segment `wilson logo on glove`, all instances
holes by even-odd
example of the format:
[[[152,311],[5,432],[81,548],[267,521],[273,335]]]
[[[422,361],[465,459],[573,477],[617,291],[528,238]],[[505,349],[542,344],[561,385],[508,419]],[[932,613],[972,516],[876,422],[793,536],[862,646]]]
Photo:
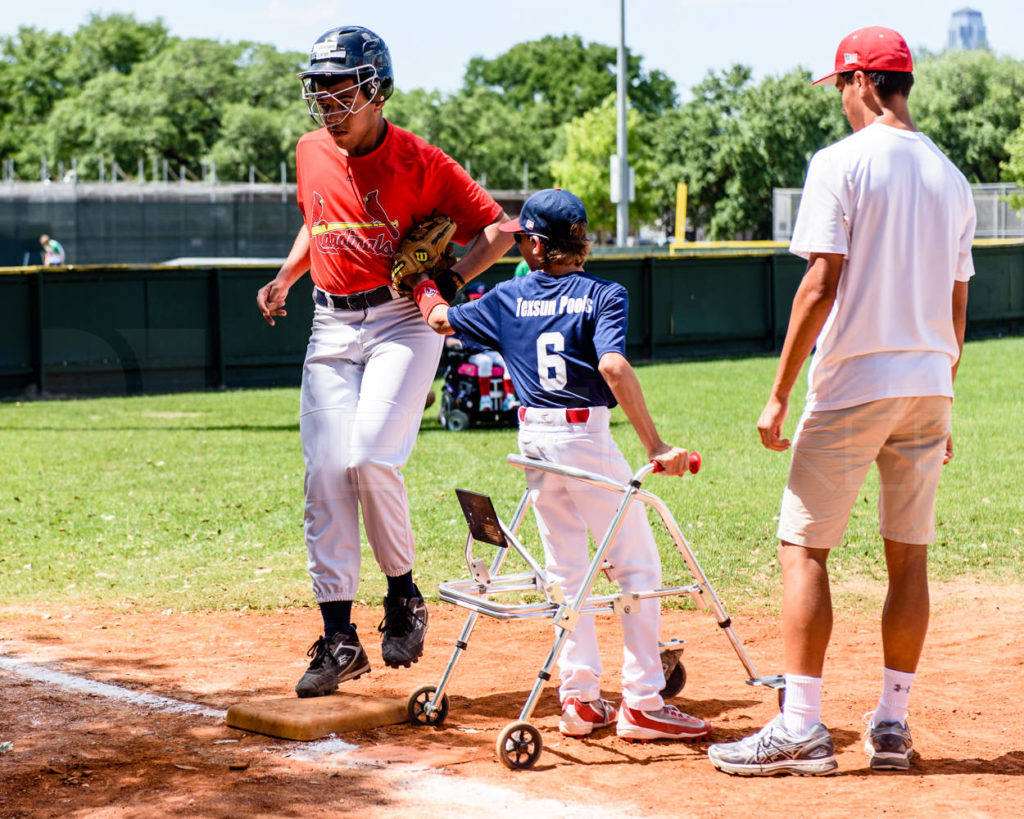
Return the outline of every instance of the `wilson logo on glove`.
[[[450,242],[457,228],[456,222],[446,215],[437,215],[413,227],[400,243],[399,248],[393,257],[391,269],[392,285],[401,295],[412,295],[412,288],[404,282],[408,277],[425,272],[429,273],[450,268],[456,260]]]

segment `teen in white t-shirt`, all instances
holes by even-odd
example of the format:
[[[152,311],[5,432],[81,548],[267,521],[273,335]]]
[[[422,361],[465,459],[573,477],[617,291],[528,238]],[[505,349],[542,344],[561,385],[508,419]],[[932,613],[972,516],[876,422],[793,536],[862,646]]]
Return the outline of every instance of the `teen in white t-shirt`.
[[[967,282],[974,273],[971,251],[975,222],[973,200],[965,177],[924,134],[875,122],[816,154],[810,163],[790,251],[806,259],[813,253],[837,253],[845,257],[834,305],[819,335],[810,368],[806,410],[840,409],[887,397],[939,395],[953,397],[951,367],[960,355],[949,305],[954,280]]]
[[[877,465],[879,477],[879,517],[889,583],[882,615],[883,690],[870,721],[864,747],[873,770],[907,770],[914,752],[907,717],[909,695],[927,631],[929,612],[927,545],[935,538],[935,497],[943,462],[952,456],[951,421],[952,387],[963,341],[975,214],[967,182],[930,140],[914,129],[907,100],[913,81],[911,55],[902,36],[890,29],[871,27],[848,34],[836,50],[835,71],[817,82],[836,86],[854,134],[816,154],[810,165],[791,248],[809,262],[796,294],[774,384],[757,426],[763,445],[774,452],[789,449],[790,441],[781,437],[792,389],[804,362],[814,349],[806,408],[794,436],[792,461],[779,517],[779,557],[783,579],[782,628],[786,670],[784,712],[757,733],[736,742],[712,745],[707,753],[718,770],[741,775],[826,774],[838,768],[831,736],[821,721],[822,676],[833,620],[827,560],[831,549],[842,544],[846,525],[868,470]]]

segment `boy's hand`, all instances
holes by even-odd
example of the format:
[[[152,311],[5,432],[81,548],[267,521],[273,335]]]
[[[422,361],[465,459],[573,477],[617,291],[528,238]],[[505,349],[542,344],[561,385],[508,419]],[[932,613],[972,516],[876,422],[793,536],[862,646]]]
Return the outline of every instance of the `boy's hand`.
[[[674,476],[681,476],[689,472],[689,450],[668,445],[662,442],[658,448],[648,454],[649,459],[660,465],[666,474]]]

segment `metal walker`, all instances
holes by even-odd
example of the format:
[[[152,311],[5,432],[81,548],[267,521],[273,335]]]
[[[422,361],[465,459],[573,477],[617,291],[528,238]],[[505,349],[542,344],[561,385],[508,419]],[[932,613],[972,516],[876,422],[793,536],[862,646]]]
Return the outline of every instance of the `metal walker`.
[[[698,563],[670,511],[659,497],[641,488],[641,481],[657,467],[651,462],[639,468],[625,485],[599,474],[510,454],[507,463],[522,469],[535,469],[568,477],[620,493],[618,509],[595,552],[580,591],[569,601],[559,583],[550,581],[544,569],[515,536],[530,505],[530,489],[525,490],[507,527],[498,517],[488,496],[459,489],[455,490],[469,527],[464,556],[472,578],[439,584],[439,599],[470,610],[469,614],[438,685],[421,686],[409,696],[407,708],[413,724],[440,726],[448,716],[449,702],[446,690],[456,665],[469,640],[480,613],[501,620],[526,619],[551,619],[556,627],[556,638],[517,720],[506,726],[497,738],[496,751],[503,764],[513,770],[531,768],[539,758],[543,747],[540,731],[529,721],[568,634],[574,629],[579,617],[601,614],[627,615],[638,600],[689,594],[700,609],[711,610],[748,675],[746,684],[777,689],[781,703],[784,681],[782,676],[759,677],[725,610]],[[658,513],[696,582],[687,586],[665,587],[638,593],[591,596],[598,573],[610,568],[604,559],[633,500],[650,504]],[[680,659],[685,641],[674,640],[659,644],[667,683],[661,694],[667,698],[675,696],[685,685],[685,669]],[[504,603],[491,598],[534,591],[544,597],[544,603]],[[527,564],[529,571],[499,575],[511,548]],[[490,564],[472,553],[475,540],[498,548]],[[700,467],[700,455],[691,452],[690,471],[696,473]]]

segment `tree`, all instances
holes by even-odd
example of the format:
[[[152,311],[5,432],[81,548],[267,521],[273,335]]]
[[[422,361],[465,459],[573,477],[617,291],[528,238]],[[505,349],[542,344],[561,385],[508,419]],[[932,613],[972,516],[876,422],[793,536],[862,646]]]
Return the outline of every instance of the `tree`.
[[[92,12],[85,24],[79,27],[71,37],[67,58],[67,74],[78,85],[82,85],[91,78],[111,70],[125,75],[130,73],[136,65],[153,58],[168,45],[170,38],[169,32],[161,17],[152,22],[138,22],[132,14],[113,13],[105,16]]]
[[[396,89],[384,108],[385,118],[401,127],[411,131],[431,144],[439,144],[438,140],[446,128],[445,118],[449,115],[445,97],[439,90],[428,91],[418,88],[404,92]]]
[[[0,87],[20,90],[17,94],[4,95],[0,104],[0,154],[14,157],[17,163],[37,165],[46,154],[45,149],[51,127],[64,127],[59,120],[48,122],[54,109],[73,100],[90,80],[109,71],[127,75],[136,63],[153,57],[167,45],[168,33],[162,21],[139,23],[132,15],[112,14],[107,17],[94,14],[70,37],[60,34],[51,34],[23,26],[16,36],[0,40]]]
[[[1024,189],[1024,123],[1007,142],[1008,159],[1001,164],[1004,180],[1016,184],[1019,188]],[[1017,209],[1024,209],[1024,194],[1017,194],[1009,197],[1010,206]]]
[[[772,189],[802,186],[809,161],[815,152],[849,133],[837,96],[832,90],[811,86],[811,74],[799,69],[779,77],[767,77],[758,85],[744,90],[738,115],[728,120],[719,148],[716,165],[725,176],[724,188],[725,196],[715,204],[709,225],[709,234],[715,238],[730,238],[745,234],[753,238],[772,238]]]
[[[653,152],[658,170],[655,182],[658,188],[657,204],[666,215],[674,206],[676,183],[688,183],[688,218],[712,239],[770,238],[772,223],[772,190],[776,187],[801,187],[812,153],[849,132],[835,94],[810,84],[810,74],[800,68],[779,77],[768,77],[754,86],[749,67],[737,65],[717,76],[711,72],[693,90],[694,98],[678,110],[664,115],[654,133]]]
[[[81,178],[98,177],[99,156],[108,164],[114,160],[123,168],[134,169],[138,159],[151,157],[154,153],[175,160],[175,167],[182,155],[168,156],[162,151],[176,142],[178,129],[173,121],[173,111],[164,105],[164,97],[150,94],[140,86],[139,77],[108,71],[87,82],[79,94],[60,100],[54,108],[51,121],[61,126],[49,128],[42,140],[24,145],[20,154],[22,161],[38,163],[43,156],[65,160],[80,156],[78,171]]]
[[[51,166],[78,158],[80,178],[97,177],[100,156],[133,172],[139,161],[168,160],[176,170],[179,164],[194,167],[205,157],[218,162],[220,179],[247,179],[249,165],[255,165],[263,175],[276,179],[281,160],[294,167],[294,144],[300,134],[312,126],[306,114],[296,74],[305,58],[297,52],[280,53],[270,45],[244,42],[224,44],[209,40],[171,38],[162,20],[138,23],[132,15],[114,14],[105,17],[95,14],[69,38],[22,27],[16,36],[0,39],[0,87],[22,89],[22,93],[0,96],[0,156],[14,158],[17,166],[38,166],[45,157]]]
[[[214,161],[219,180],[247,180],[250,165],[263,177],[277,180],[281,162],[285,162],[289,174],[294,177],[295,161],[295,146],[300,136],[314,126],[301,95],[301,85],[295,75],[305,64],[305,56],[299,52],[278,52],[270,45],[242,42],[236,62],[237,72],[232,75],[232,89],[225,95],[236,101],[227,102],[221,109],[216,139],[206,158]]]
[[[519,43],[491,61],[477,56],[469,61],[464,75],[463,92],[481,85],[501,95],[505,103],[520,109],[532,103],[547,103],[552,125],[576,118],[601,105],[603,100],[616,91],[617,48],[596,43],[585,44],[578,35],[548,36],[538,40]],[[656,114],[675,106],[676,98],[674,83],[661,71],[643,72],[642,59],[627,51],[628,93],[631,105],[643,114]]]
[[[89,80],[78,95],[62,99],[54,109],[53,120],[61,126],[48,129],[45,148],[49,155],[64,159],[79,155],[87,158],[81,170],[91,174],[95,154],[110,157],[123,167],[134,168],[138,160],[167,159],[175,168],[180,164],[192,164],[204,156],[216,141],[223,108],[240,99],[237,84],[239,46],[198,39],[171,40],[169,45],[149,60],[139,64],[127,75],[111,70]]]
[[[294,169],[294,145],[300,135],[313,126],[306,113],[295,74],[300,58],[296,53],[280,54],[270,46],[248,43],[225,44],[207,39],[171,39],[163,49],[125,74],[111,69],[88,80],[77,94],[63,99],[53,108],[52,121],[61,125],[49,128],[37,147],[25,147],[23,159],[36,163],[43,155],[67,161],[80,156],[79,174],[83,177],[97,176],[99,156],[133,171],[141,158],[149,169],[151,161],[166,161],[176,170],[180,164],[194,168],[201,160],[214,159],[219,180],[247,180],[251,164],[267,177],[276,180],[282,160]]]
[[[418,89],[394,95],[386,110],[389,119],[435,144],[469,168],[474,176],[493,188],[520,188],[525,165],[528,170],[528,187],[540,187],[552,184],[551,158],[560,155],[565,136],[558,127],[604,105],[605,99],[616,90],[616,48],[593,43],[585,44],[579,36],[546,37],[539,40],[520,43],[492,60],[476,57],[469,61],[461,90],[452,96]],[[675,102],[675,84],[659,71],[644,73],[639,56],[627,55],[630,106],[642,115],[668,110]],[[607,151],[599,160],[604,176],[608,176]]]
[[[21,160],[21,150],[24,145],[36,142],[55,103],[64,97],[69,78],[66,69],[70,39],[62,34],[51,34],[32,27],[19,27],[17,35],[0,38],[0,88],[5,89],[0,96],[0,155]]]
[[[616,227],[616,205],[610,201],[610,156],[616,153],[617,114],[614,96],[609,96],[602,105],[563,125],[559,141],[560,155],[550,163],[554,186],[567,188],[580,197],[587,209],[589,228],[594,231],[614,231]],[[651,183],[656,172],[647,145],[647,129],[639,112],[632,110],[627,113],[629,163],[634,169],[635,201],[630,204],[630,219],[633,226],[649,223],[659,215]]]
[[[540,103],[529,103],[518,109],[507,104],[499,93],[480,87],[472,87],[447,96],[435,91],[416,89],[407,93],[396,92],[386,105],[385,112],[389,120],[439,147],[470,170],[475,179],[486,180],[487,187],[498,189],[517,189],[522,186],[524,163],[528,166],[530,187],[544,187],[551,181],[548,167],[552,130],[548,125],[547,105]]]
[[[680,108],[666,113],[660,118],[659,127],[654,132],[653,151],[658,169],[655,177],[656,199],[663,214],[674,210],[677,182],[685,182],[688,186],[688,215],[694,225],[706,226],[710,222],[716,203],[725,197],[725,178],[717,158],[717,150],[728,120],[736,115],[740,107],[742,91],[751,81],[751,69],[740,64],[718,75],[710,71],[701,82],[692,89],[693,99]]]
[[[915,84],[910,97],[912,114],[916,126],[931,137],[972,183],[997,182],[1001,177],[1001,165],[1009,160],[1008,143],[1021,124],[1024,111],[1024,61],[997,56],[986,50],[950,50],[938,56],[924,55],[915,66]]]
[[[247,102],[229,103],[223,111],[217,140],[211,148],[206,158],[214,161],[218,180],[247,180],[250,166],[256,169],[263,178],[276,182],[281,163],[285,163],[290,174],[294,176],[294,153],[298,139],[312,124],[308,117],[302,118],[294,112],[257,107]]]
[[[307,65],[307,55],[302,52],[279,52],[271,45],[258,43],[242,42],[235,63],[237,70],[235,77],[238,98],[254,105],[280,110],[292,110],[306,116],[307,110],[301,98],[302,87],[297,75]]]

